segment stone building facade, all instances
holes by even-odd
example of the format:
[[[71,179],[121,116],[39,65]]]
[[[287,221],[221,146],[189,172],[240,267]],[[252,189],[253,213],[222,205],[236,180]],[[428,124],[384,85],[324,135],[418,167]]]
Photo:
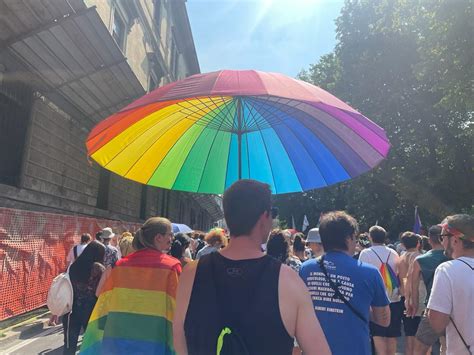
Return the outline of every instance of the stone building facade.
[[[200,72],[184,0],[50,0],[46,2],[0,0],[0,120],[0,207],[92,216],[138,222],[154,215],[164,216],[197,229],[208,229],[222,217],[220,198],[215,196],[191,194],[148,187],[122,178],[87,160],[84,142],[91,128],[98,122],[145,93],[169,82]]]

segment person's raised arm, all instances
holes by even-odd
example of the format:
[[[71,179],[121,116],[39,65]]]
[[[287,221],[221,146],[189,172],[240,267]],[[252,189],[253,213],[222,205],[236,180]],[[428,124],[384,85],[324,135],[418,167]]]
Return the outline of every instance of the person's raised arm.
[[[187,264],[180,276],[178,286],[176,298],[176,307],[173,322],[173,341],[175,352],[179,355],[187,355],[188,351],[186,341],[184,330],[184,323],[189,303],[197,267],[197,262],[192,262]]]

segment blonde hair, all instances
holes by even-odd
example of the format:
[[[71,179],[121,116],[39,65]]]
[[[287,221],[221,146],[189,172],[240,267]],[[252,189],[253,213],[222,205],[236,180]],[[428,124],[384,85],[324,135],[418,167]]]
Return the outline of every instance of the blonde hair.
[[[119,246],[122,257],[125,257],[130,254],[136,251],[133,247],[133,242],[134,238],[132,234],[128,232],[126,232],[122,234],[122,235],[119,242]]]

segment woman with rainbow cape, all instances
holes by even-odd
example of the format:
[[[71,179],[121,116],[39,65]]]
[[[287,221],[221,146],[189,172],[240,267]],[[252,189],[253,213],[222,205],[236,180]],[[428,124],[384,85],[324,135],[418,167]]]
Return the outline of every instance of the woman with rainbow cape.
[[[137,231],[132,245],[137,251],[119,260],[107,276],[99,290],[100,294],[89,321],[83,340],[80,354],[174,354],[172,331],[172,321],[174,313],[178,278],[181,272],[181,265],[178,260],[166,254],[170,247],[172,235],[172,226],[169,220],[159,217],[154,217],[147,220],[143,226]]]

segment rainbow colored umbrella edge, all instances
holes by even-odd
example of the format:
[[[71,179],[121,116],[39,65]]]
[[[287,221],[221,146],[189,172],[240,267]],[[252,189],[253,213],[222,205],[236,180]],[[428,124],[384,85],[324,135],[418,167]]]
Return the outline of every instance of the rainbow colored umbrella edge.
[[[190,192],[220,194],[237,179],[248,178],[268,183],[275,194],[305,191],[320,188],[353,178],[375,167],[388,155],[390,144],[383,129],[331,94],[311,84],[279,74],[248,70],[239,71],[223,70],[204,74],[198,74],[159,88],[140,98],[95,126],[88,136],[86,143],[89,156],[105,168],[121,176],[147,185]]]

